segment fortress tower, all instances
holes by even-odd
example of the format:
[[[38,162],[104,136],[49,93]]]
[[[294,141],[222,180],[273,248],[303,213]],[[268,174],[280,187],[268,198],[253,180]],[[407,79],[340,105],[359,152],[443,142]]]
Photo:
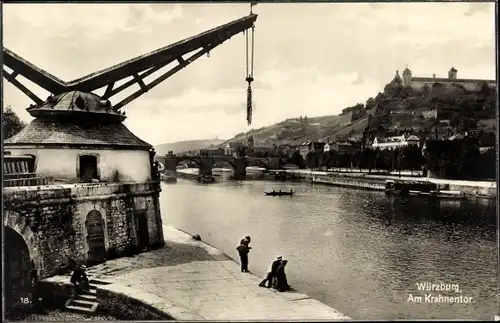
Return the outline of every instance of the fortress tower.
[[[453,67],[449,70],[448,74],[448,78],[451,79],[456,80],[457,78],[457,73],[458,71]]]
[[[412,76],[411,72],[407,66],[406,67],[403,72],[403,86],[411,86]]]

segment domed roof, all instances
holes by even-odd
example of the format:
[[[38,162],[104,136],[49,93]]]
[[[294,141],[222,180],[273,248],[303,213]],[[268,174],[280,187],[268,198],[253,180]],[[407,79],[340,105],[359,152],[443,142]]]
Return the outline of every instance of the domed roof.
[[[453,72],[457,72],[457,70],[453,67],[451,67],[450,71]]]
[[[105,116],[109,120],[122,121],[126,118],[124,114],[114,110],[108,100],[102,98],[95,94],[86,92],[74,91],[69,91],[71,92],[62,93],[55,96],[49,96],[45,102],[39,105],[33,105],[26,109],[33,117],[62,116],[73,116],[79,118],[86,116],[99,115],[99,119]]]
[[[411,72],[407,66],[403,71],[403,75],[407,74],[411,74]]]

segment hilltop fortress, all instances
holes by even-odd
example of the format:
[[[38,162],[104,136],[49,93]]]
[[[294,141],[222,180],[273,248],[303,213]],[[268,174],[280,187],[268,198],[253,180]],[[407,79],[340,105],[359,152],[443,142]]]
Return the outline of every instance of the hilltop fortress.
[[[434,73],[432,77],[412,76],[411,70],[407,67],[403,70],[402,77],[397,70],[394,80],[402,82],[403,86],[410,87],[415,90],[421,90],[427,87],[432,88],[433,85],[437,83],[447,87],[456,86],[462,86],[469,91],[479,91],[484,84],[491,88],[496,86],[496,80],[474,79],[461,79],[457,77],[458,71],[453,66],[448,72],[448,77],[446,78],[437,77]]]

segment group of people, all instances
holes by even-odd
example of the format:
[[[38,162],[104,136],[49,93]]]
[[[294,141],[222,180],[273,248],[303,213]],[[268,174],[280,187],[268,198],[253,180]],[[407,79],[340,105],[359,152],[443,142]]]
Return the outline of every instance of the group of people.
[[[270,288],[272,287],[276,289],[280,292],[284,292],[290,290],[291,288],[287,281],[287,277],[285,273],[285,268],[288,262],[287,260],[283,260],[281,255],[271,264],[271,271],[267,275],[265,279],[258,285],[261,287],[265,287]]]
[[[289,291],[291,288],[287,281],[287,277],[285,273],[285,268],[288,262],[287,260],[283,260],[283,256],[279,256],[271,265],[271,271],[267,275],[265,279],[258,285],[261,287],[274,288],[281,292]],[[248,255],[251,249],[252,249],[249,245],[251,241],[251,236],[247,236],[240,241],[240,245],[236,248],[239,253],[241,265],[241,272],[249,272],[248,267]]]

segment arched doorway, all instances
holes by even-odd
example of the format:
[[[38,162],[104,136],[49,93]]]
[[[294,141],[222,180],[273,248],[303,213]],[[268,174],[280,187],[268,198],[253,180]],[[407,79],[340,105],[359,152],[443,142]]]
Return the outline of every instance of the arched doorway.
[[[101,213],[96,210],[93,210],[88,213],[86,220],[87,235],[88,255],[87,259],[89,264],[96,264],[106,261],[105,235],[104,237],[104,224]]]
[[[11,228],[4,226],[5,241],[4,248],[4,276],[5,304],[7,308],[19,308],[26,307],[32,299],[32,289],[29,275],[32,268],[32,263],[30,257],[30,251],[23,237]]]

